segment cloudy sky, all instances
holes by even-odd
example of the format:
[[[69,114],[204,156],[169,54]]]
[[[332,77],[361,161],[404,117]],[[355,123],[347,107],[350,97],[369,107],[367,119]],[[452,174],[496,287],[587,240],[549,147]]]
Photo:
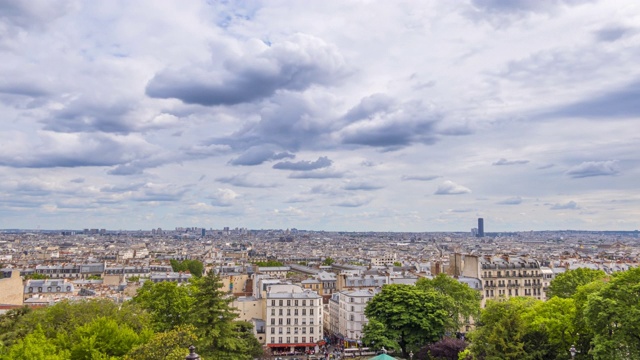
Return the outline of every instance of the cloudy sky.
[[[397,1],[98,1],[0,0],[0,228],[79,228],[144,229],[181,226],[397,231],[468,231],[483,216],[487,231],[565,229],[632,230],[640,228],[640,6],[639,1],[535,0]]]

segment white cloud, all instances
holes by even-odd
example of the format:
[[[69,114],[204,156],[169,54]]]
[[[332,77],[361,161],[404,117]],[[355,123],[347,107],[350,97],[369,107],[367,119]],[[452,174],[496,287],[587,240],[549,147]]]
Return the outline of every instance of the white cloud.
[[[461,185],[459,185],[450,180],[446,180],[439,186],[435,193],[437,195],[456,195],[472,193],[470,189]]]

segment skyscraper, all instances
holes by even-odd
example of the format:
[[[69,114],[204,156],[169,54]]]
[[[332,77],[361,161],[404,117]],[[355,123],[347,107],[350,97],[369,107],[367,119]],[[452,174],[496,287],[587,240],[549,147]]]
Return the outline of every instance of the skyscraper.
[[[484,237],[484,222],[483,218],[478,218],[478,228],[477,237]]]

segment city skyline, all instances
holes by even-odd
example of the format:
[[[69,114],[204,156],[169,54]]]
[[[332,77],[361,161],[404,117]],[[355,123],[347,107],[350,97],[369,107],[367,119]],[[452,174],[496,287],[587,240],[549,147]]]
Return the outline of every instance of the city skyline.
[[[0,1],[0,228],[82,229],[87,228],[128,229],[172,228],[180,226],[272,228],[349,231],[470,231],[481,217],[487,221],[485,232],[544,230],[637,230],[640,216],[639,168],[640,72],[640,4],[633,1],[607,2],[602,0],[415,2],[354,1],[304,2],[287,1],[241,2],[174,1],[98,2]]]

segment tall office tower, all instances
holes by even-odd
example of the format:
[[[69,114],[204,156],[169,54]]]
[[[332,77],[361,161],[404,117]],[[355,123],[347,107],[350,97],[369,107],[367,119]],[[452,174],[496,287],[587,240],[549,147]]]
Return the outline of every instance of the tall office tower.
[[[478,230],[477,237],[484,237],[484,223],[483,218],[478,218]]]

